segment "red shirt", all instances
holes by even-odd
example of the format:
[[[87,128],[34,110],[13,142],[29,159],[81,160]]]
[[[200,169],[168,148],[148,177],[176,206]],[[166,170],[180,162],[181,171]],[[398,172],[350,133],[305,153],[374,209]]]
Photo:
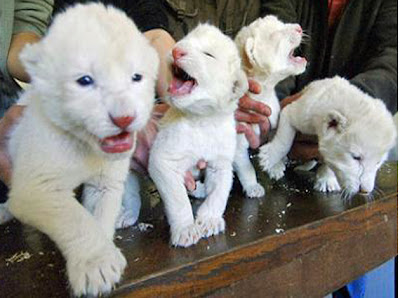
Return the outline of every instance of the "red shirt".
[[[331,28],[335,26],[337,22],[340,18],[349,0],[328,0],[328,20],[329,28]]]

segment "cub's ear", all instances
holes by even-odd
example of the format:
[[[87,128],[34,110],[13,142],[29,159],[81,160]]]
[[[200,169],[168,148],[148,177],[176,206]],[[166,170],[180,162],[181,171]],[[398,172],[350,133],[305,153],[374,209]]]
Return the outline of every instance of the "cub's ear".
[[[40,43],[31,44],[27,44],[22,50],[19,56],[20,59],[27,72],[30,76],[31,77],[35,76],[35,75],[37,71],[39,62],[42,56],[41,43],[39,42]]]
[[[254,52],[255,44],[255,40],[253,37],[249,37],[246,41],[245,46],[244,48],[246,57],[249,63],[254,66],[255,64],[256,66],[256,58]]]
[[[248,80],[245,72],[241,69],[237,71],[236,75],[236,79],[234,83],[233,90],[233,97],[232,99],[236,101],[240,98],[247,92],[249,87],[248,84]]]
[[[344,131],[347,125],[347,119],[343,114],[335,110],[328,113],[324,120],[324,129],[325,133],[335,133],[333,134],[341,133]]]

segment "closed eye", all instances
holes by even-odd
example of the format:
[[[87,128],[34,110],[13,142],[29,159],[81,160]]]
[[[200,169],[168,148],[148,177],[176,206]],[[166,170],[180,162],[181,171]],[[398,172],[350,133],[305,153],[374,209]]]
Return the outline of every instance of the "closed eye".
[[[211,54],[207,52],[203,52],[204,54],[215,59],[215,58],[216,57]]]
[[[362,159],[363,158],[359,155],[352,153],[351,154],[352,158],[357,161],[361,161]]]

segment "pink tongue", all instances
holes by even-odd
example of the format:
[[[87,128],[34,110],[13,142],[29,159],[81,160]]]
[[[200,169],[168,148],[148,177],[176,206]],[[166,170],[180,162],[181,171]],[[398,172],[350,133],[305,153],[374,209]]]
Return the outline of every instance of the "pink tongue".
[[[100,145],[101,148],[104,152],[109,153],[121,153],[127,151],[131,149],[133,145],[133,136],[131,133],[125,132],[120,133],[120,134],[102,139]]]
[[[187,81],[183,81],[175,77],[174,77],[168,89],[168,92],[172,95],[176,95],[176,96],[189,94],[193,88],[194,84],[194,81],[191,80]]]

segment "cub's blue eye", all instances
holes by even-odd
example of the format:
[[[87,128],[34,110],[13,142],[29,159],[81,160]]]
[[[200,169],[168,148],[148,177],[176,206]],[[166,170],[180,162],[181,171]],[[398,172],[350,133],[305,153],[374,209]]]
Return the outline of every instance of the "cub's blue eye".
[[[132,79],[134,82],[138,82],[141,81],[143,76],[140,74],[136,74],[138,73],[134,74],[132,77]]]
[[[94,84],[94,81],[90,76],[86,75],[84,76],[83,76],[76,81],[79,85],[84,86],[86,86]]]
[[[354,160],[361,161],[362,157],[361,159],[361,156],[355,154],[351,154],[351,155]]]

